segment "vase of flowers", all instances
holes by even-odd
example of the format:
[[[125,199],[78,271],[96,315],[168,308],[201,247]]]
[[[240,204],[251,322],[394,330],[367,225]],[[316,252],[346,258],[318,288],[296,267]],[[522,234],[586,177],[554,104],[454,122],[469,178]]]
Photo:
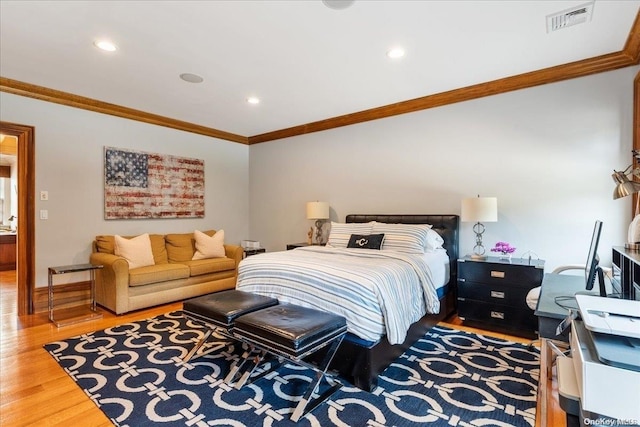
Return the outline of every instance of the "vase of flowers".
[[[504,259],[511,260],[511,257],[516,248],[511,246],[508,242],[497,242],[494,247],[494,248],[491,249],[491,252],[498,252],[501,254],[501,258]]]

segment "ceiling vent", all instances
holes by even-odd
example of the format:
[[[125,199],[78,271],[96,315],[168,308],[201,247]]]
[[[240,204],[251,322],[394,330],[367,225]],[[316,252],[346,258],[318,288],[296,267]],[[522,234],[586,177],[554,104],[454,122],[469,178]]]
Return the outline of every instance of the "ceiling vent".
[[[547,16],[547,31],[548,33],[572,26],[588,22],[591,20],[594,5],[594,1],[578,6],[553,14]]]

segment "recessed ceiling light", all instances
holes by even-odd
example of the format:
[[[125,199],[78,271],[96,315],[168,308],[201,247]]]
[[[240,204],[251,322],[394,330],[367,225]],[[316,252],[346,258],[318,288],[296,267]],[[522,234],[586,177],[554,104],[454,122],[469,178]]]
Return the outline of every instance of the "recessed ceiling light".
[[[184,74],[180,74],[180,78],[185,81],[191,83],[199,83],[203,82],[204,79],[200,76],[195,74],[189,73],[182,73]]]
[[[337,10],[344,9],[345,9],[351,6],[355,1],[356,0],[322,0],[322,2],[326,7]]]
[[[400,48],[393,48],[387,52],[387,56],[390,58],[394,59],[403,57],[405,54],[405,53],[404,49]]]
[[[258,104],[260,103],[260,99],[256,97],[248,97],[246,101],[250,104]]]
[[[113,43],[107,40],[97,40],[94,42],[94,46],[104,51],[110,52],[114,52],[118,49],[116,45]]]

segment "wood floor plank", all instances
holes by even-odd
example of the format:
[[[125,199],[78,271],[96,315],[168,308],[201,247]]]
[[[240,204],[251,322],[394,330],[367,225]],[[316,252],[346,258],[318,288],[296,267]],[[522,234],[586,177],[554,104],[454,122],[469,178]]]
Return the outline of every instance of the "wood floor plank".
[[[43,347],[48,343],[130,322],[146,319],[183,308],[181,303],[173,303],[119,316],[101,308],[104,318],[58,328],[48,320],[48,313],[39,313],[27,316],[17,316],[15,271],[0,272],[0,373],[0,423],[3,427],[42,426],[111,426],[111,422],[74,382]],[[549,405],[547,426],[566,427],[564,412],[557,405],[557,385],[554,379],[547,384],[548,393],[555,397]],[[525,339],[463,326],[457,316],[447,320],[442,325],[522,343],[529,343]],[[539,418],[536,424],[540,425]]]

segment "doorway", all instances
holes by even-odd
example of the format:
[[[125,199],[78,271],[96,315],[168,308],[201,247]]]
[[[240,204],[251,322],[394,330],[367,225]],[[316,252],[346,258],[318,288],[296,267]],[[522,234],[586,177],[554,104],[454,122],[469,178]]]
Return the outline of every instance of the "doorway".
[[[16,272],[17,288],[17,312],[19,316],[33,313],[33,297],[35,285],[35,146],[35,129],[29,126],[0,121],[0,134],[13,136],[17,137],[17,186],[18,190],[17,199],[17,250]]]

